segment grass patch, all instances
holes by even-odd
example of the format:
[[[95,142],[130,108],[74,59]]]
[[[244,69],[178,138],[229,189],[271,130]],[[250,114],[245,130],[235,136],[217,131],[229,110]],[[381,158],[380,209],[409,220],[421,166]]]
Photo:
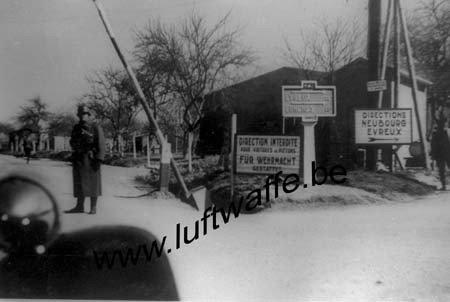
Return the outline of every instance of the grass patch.
[[[194,160],[192,173],[187,173],[187,162],[179,160],[179,169],[189,190],[204,184],[210,191],[212,202],[218,207],[228,207],[230,202],[237,203],[243,195],[245,201],[247,196],[252,190],[261,189],[262,193],[262,205],[255,210],[271,207],[281,208],[310,207],[337,205],[371,204],[381,202],[410,200],[415,197],[426,195],[435,192],[435,186],[429,185],[414,179],[414,175],[407,174],[411,172],[398,173],[376,172],[359,170],[347,171],[346,181],[341,185],[334,184],[329,177],[325,184],[319,186],[304,188],[301,184],[295,192],[285,194],[282,190],[282,176],[279,185],[279,197],[275,199],[273,187],[271,185],[270,198],[270,203],[265,203],[265,186],[267,175],[235,175],[235,198],[231,202],[230,177],[230,173],[218,165],[219,158],[215,156]],[[151,169],[149,174],[136,176],[137,181],[157,188],[159,184],[159,169]],[[181,196],[181,188],[171,172],[169,191],[177,196]]]

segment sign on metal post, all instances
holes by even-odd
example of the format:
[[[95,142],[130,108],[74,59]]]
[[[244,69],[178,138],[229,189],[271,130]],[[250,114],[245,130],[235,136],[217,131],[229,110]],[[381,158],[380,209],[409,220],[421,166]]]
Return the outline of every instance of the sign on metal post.
[[[300,166],[300,138],[297,136],[279,136],[257,135],[241,135],[237,134],[235,137],[236,155],[236,173],[251,174],[273,174],[282,171],[283,174],[298,174]]]
[[[375,81],[368,81],[367,84],[367,90],[368,92],[372,92],[383,91],[387,89],[387,87],[386,80],[379,80]]]
[[[359,109],[355,110],[355,143],[365,145],[392,144],[399,145],[412,143],[412,108],[406,108],[404,109]]]

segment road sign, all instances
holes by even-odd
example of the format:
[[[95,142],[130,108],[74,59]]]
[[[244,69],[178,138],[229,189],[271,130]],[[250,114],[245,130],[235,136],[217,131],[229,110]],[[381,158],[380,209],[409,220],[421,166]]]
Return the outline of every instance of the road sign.
[[[323,116],[336,116],[336,90],[335,86],[318,86],[316,81],[302,81],[302,86],[282,86],[282,113],[283,117],[309,117],[314,116],[318,117]]]
[[[300,138],[297,136],[279,136],[257,135],[238,135],[235,136],[236,159],[235,160],[236,173],[255,174],[273,174],[282,171],[283,174],[299,174],[300,152]]]
[[[394,144],[398,145],[403,144],[412,144],[412,111],[411,107],[406,109],[359,109],[355,110],[355,140],[356,144],[374,145],[383,144]]]
[[[378,80],[376,81],[368,81],[367,84],[367,91],[370,92],[383,91],[387,89],[387,87],[386,80]]]

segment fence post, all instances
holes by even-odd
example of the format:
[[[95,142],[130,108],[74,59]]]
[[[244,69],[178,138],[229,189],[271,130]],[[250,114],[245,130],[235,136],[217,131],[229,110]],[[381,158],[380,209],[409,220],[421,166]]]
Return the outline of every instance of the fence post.
[[[150,169],[150,143],[149,134],[147,134],[146,137],[146,142],[147,158],[147,165]]]
[[[233,201],[235,186],[235,174],[234,176],[235,170],[235,159],[234,161],[235,155],[235,149],[235,135],[237,131],[237,115],[233,113],[231,121],[231,131],[230,140],[231,138],[230,147],[230,158],[231,162],[230,181],[230,185],[231,201]]]
[[[137,158],[136,149],[136,132],[133,132],[132,141],[133,139],[133,158],[135,159]]]
[[[171,148],[171,144],[166,142],[168,141],[166,140],[162,142],[160,158],[161,156],[160,167],[160,190],[161,192],[165,192],[167,193],[169,189],[170,175],[170,170]]]

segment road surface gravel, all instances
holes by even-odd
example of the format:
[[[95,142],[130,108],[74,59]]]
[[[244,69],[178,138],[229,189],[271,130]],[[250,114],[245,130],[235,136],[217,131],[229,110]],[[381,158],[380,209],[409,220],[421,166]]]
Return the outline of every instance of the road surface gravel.
[[[133,181],[135,175],[146,173],[144,168],[139,169],[102,166],[104,195],[99,199],[98,215],[76,214],[62,214],[62,231],[67,232],[95,225],[133,225],[149,230],[160,238],[167,236],[166,248],[172,248],[169,258],[175,274],[181,298],[185,300],[201,300],[311,301],[450,301],[450,192],[438,193],[419,199],[406,202],[357,205],[336,207],[266,211],[250,215],[242,215],[225,225],[219,217],[219,229],[211,231],[211,220],[206,234],[189,245],[183,245],[178,249],[174,249],[176,223],[189,227],[193,232],[194,222],[203,215],[193,210],[187,205],[172,199],[122,198],[142,194]],[[34,160],[27,166],[24,160],[8,156],[0,156],[1,175],[16,172],[33,176],[49,187],[58,200],[61,210],[73,207],[76,200],[72,197],[71,168],[67,163],[47,160]]]

